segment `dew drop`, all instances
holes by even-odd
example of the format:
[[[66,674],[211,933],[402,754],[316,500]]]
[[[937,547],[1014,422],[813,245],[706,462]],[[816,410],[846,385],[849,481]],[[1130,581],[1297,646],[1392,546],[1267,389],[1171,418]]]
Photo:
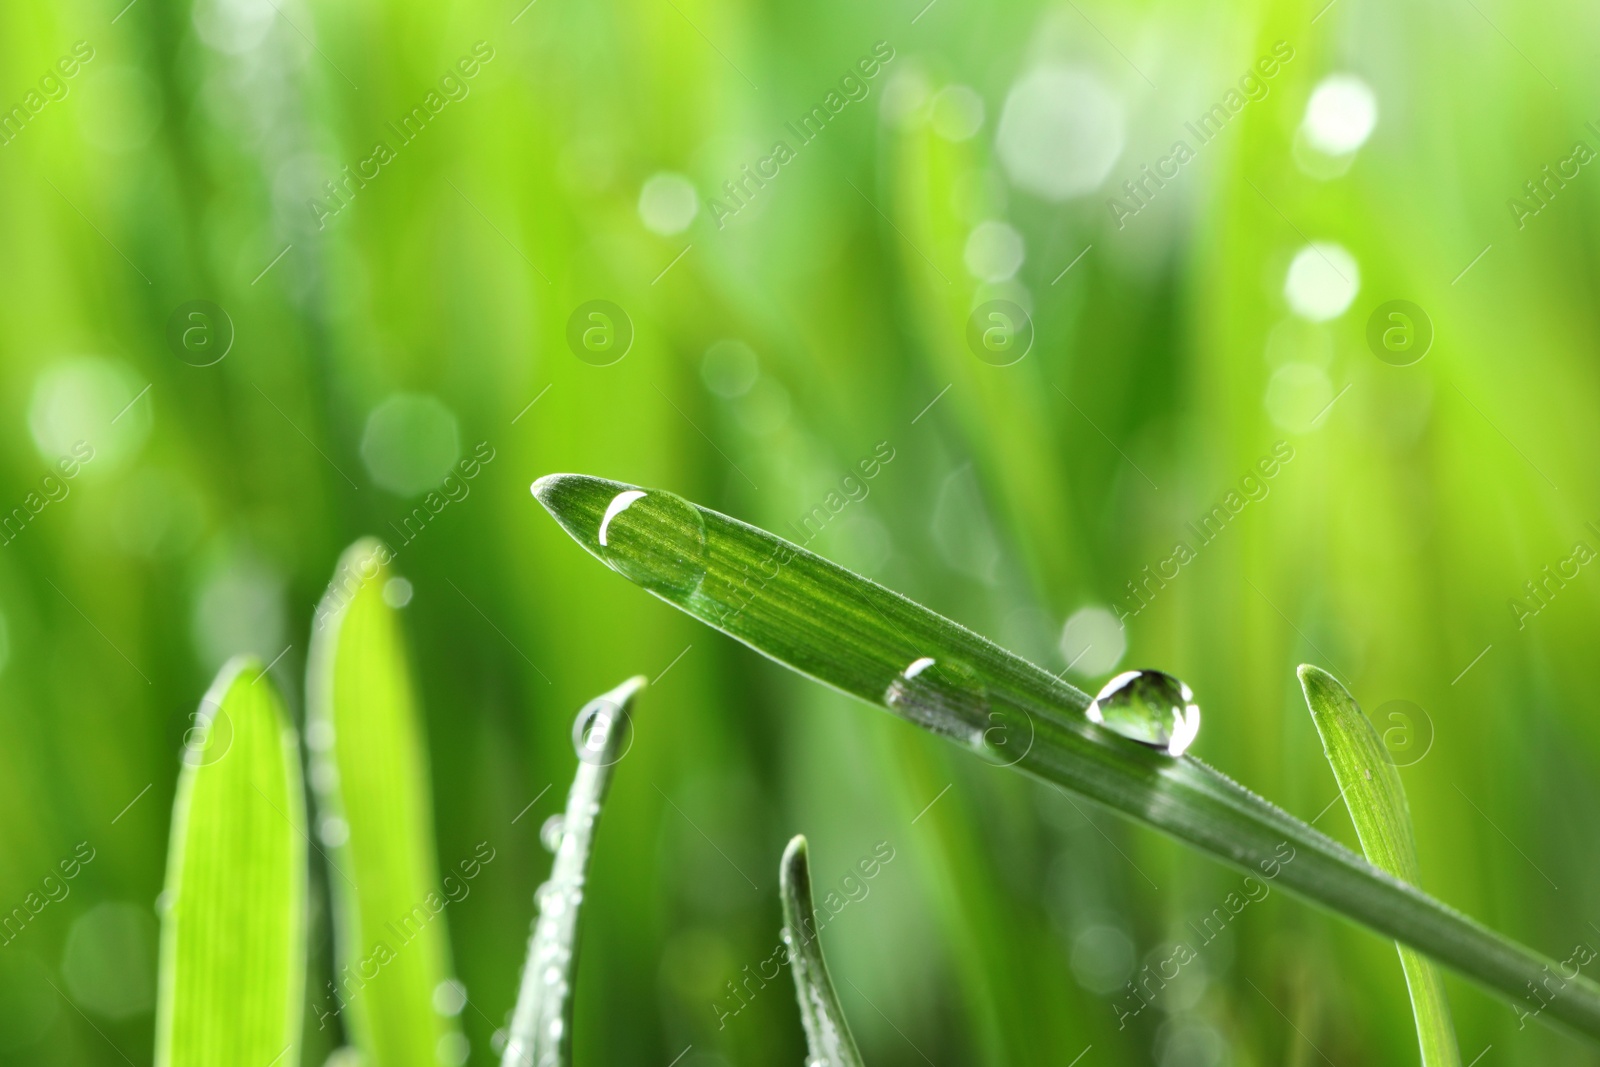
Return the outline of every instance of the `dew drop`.
[[[341,817],[334,815],[326,815],[320,821],[318,827],[318,835],[322,843],[331,848],[336,848],[345,844],[349,839],[350,834],[348,822]]]
[[[552,853],[556,852],[559,848],[564,831],[565,818],[560,814],[554,814],[545,820],[540,829],[540,839],[545,848]]]
[[[937,661],[929,657],[919,657],[911,662],[890,684],[884,694],[884,702],[892,711],[934,732],[977,748],[983,748],[985,731],[989,726],[990,708],[987,690],[971,668],[954,660]]]
[[[414,593],[414,588],[411,582],[403,577],[396,576],[387,580],[382,588],[382,598],[389,607],[399,609],[406,607],[412,600]]]
[[[1166,673],[1150,670],[1136,670],[1122,673],[1110,680],[1087,709],[1087,719],[1125,737],[1164,750],[1171,756],[1181,756],[1197,736],[1200,724],[1200,710],[1188,685]]]
[[[319,755],[312,758],[309,762],[309,777],[312,787],[320,793],[328,793],[336,789],[339,781],[338,768],[334,759]]]
[[[572,740],[575,752],[580,761],[597,766],[609,766],[623,759],[631,749],[633,742],[631,720],[625,708],[615,702],[602,697],[591,701],[580,710],[573,723]],[[625,733],[612,745],[613,733],[619,730]],[[591,806],[590,818],[586,821],[592,822],[592,815],[598,812],[598,806]]]
[[[308,748],[314,752],[325,752],[333,747],[335,736],[334,728],[331,722],[325,719],[317,718],[308,722],[305,733],[305,741]]]
[[[438,1014],[448,1017],[459,1016],[467,1001],[467,992],[465,986],[456,979],[445,979],[437,984],[432,995],[432,1004]]]
[[[646,588],[662,593],[683,596],[693,591],[705,577],[707,551],[705,522],[699,510],[678,496],[666,492],[631,489],[618,493],[608,504],[596,535],[603,559],[618,572]]]
[[[458,1032],[449,1032],[440,1036],[436,1044],[436,1060],[443,1067],[463,1067],[470,1055],[470,1043],[464,1035]]]

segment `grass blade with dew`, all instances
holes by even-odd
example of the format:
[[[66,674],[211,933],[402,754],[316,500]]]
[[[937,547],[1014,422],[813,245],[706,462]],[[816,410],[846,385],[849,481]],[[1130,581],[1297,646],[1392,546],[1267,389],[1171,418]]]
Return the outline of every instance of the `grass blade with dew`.
[[[554,474],[533,483],[535,497],[579,544],[613,569],[675,606],[784,665],[956,741],[984,758],[1059,784],[1252,873],[1275,871],[1279,885],[1385,936],[1412,946],[1511,999],[1555,963],[1473,920],[1395,877],[1193,757],[1173,757],[1086,721],[1089,696],[1054,675],[923,606],[765,531],[666,493],[584,475]],[[1600,985],[1580,975],[1542,1013],[1600,1038]]]
[[[568,796],[566,809],[558,824],[559,831],[550,878],[534,894],[538,909],[530,938],[527,957],[501,1067],[564,1067],[570,1062],[573,1004],[572,990],[578,943],[578,921],[596,824],[608,790],[615,764],[625,755],[631,739],[631,713],[635,696],[646,684],[646,678],[637,675],[585,705],[579,714],[574,733],[580,760]]]
[[[862,1060],[845,1018],[827,968],[816,927],[806,838],[797,834],[788,844],[780,864],[780,888],[784,921],[783,942],[787,949],[809,1051],[806,1067],[863,1067]]]
[[[292,1067],[298,1063],[303,1014],[306,940],[306,857],[305,816],[298,744],[275,686],[256,659],[230,660],[207,693],[185,751],[175,799],[162,912],[155,1060],[156,1067],[213,1067],[217,1064],[275,1064]]]
[[[1377,733],[1350,693],[1329,673],[1310,665],[1302,665],[1297,672],[1316,728],[1367,859],[1376,866],[1412,884],[1420,884],[1420,871],[1408,806],[1400,777]],[[1397,946],[1415,1017],[1423,1067],[1459,1067],[1461,1060],[1440,970],[1426,958],[1402,944]]]
[[[454,1019],[434,1009],[435,992],[450,975],[449,945],[432,829],[432,806],[419,711],[397,612],[386,600],[390,551],[379,541],[364,538],[345,551],[316,613],[307,672],[307,742],[333,910],[337,968],[331,998],[342,1013],[346,1036],[368,1061],[386,1067],[438,1067],[440,1050],[463,1041]]]

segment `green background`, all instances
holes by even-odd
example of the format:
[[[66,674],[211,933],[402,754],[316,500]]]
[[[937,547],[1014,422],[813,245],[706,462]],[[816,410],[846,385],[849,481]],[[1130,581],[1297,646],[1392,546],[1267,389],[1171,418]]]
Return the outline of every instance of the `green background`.
[[[533,477],[570,469],[668,489],[785,535],[885,441],[893,456],[810,545],[1058,670],[1066,618],[1118,604],[1280,442],[1294,455],[1138,615],[1099,637],[1069,676],[1092,692],[1120,667],[1159,666],[1189,681],[1206,711],[1195,754],[1308,820],[1338,795],[1292,673],[1303,660],[1335,670],[1402,751],[1426,889],[1556,959],[1600,940],[1594,663],[1597,484],[1595,231],[1600,184],[1573,146],[1600,146],[1593,10],[1487,3],[1143,4],[742,5],[711,0],[514,4],[139,2],[8,6],[0,16],[0,107],[18,106],[79,40],[94,54],[0,151],[0,508],[24,507],[74,441],[95,455],[0,551],[0,910],[19,906],[84,841],[95,856],[0,952],[0,1056],[22,1064],[142,1064],[151,1060],[155,916],[180,749],[200,696],[227,653],[261,654],[300,717],[310,616],[342,548],[364,533],[389,539],[415,592],[405,615],[426,717],[440,863],[452,865],[487,840],[497,857],[447,916],[476,1064],[512,1005],[534,890],[551,863],[536,834],[571,779],[573,714],[629,674],[666,675],[640,697],[636,744],[618,768],[586,899],[575,1052],[581,1064],[801,1063],[800,1023],[785,976],[719,1029],[716,1006],[778,943],[777,859],[792,832],[808,834],[819,895],[885,841],[895,855],[824,934],[842,999],[869,1063],[1114,1064],[1372,1063],[1414,1061],[1415,1039],[1394,948],[1278,893],[1245,908],[1154,1005],[1118,1029],[1119,986],[1240,887],[1238,874],[799,679],[657,602],[584,555],[527,495]],[[1023,148],[1099,174],[1070,197],[1040,196],[996,144],[1018,80],[1044,66],[1093,80],[1109,108],[1067,100],[1066,135]],[[1463,1059],[1490,1064],[1596,1063],[1595,1050],[1452,980]],[[1280,40],[1294,57],[1122,227],[1107,203]],[[1303,127],[1312,90],[1341,71],[1371,87],[1378,124],[1351,159],[1309,157]],[[1309,241],[1337,243],[1360,271],[1343,311],[1311,324],[1285,300],[1290,264]],[[991,298],[1028,308],[1035,342],[1021,362],[997,368],[967,348],[968,313]],[[1397,368],[1367,347],[1368,316],[1393,298],[1420,304],[1436,334],[1425,359]],[[597,367],[568,348],[568,317],[596,298],[623,308],[634,337],[621,361]],[[193,299],[220,305],[235,336],[226,359],[198,368],[168,341],[176,310]],[[315,856],[306,1063],[321,1064],[333,1039],[316,1025],[330,959],[325,880]],[[786,131],[881,41],[894,55],[811,144]],[[398,529],[449,463],[485,442],[494,459],[408,543]],[[1008,222],[1026,250],[1014,280],[975,278],[968,236],[984,220]],[[306,201],[382,139],[395,156],[320,229]],[[493,54],[409,144],[390,131],[481,40]],[[688,227],[667,235],[640,192],[661,171],[686,176],[702,200]],[[782,138],[796,155],[732,218],[706,202]],[[1570,158],[1577,173],[1521,221],[1507,201]],[[1570,560],[1543,605],[1523,588]],[[1355,842],[1337,804],[1316,825]]]

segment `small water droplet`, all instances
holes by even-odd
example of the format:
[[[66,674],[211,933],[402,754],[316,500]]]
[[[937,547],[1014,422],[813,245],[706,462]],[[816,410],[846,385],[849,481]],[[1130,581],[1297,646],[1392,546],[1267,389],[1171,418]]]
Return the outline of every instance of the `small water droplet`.
[[[333,747],[335,736],[334,727],[330,721],[320,718],[313,718],[307,725],[305,733],[306,746],[313,752],[325,752]]]
[[[312,788],[320,793],[330,793],[337,787],[339,780],[337,764],[334,759],[321,755],[317,755],[310,760],[309,769],[309,776]]]
[[[609,503],[599,526],[597,538],[603,559],[613,568],[631,580],[653,591],[679,596],[693,592],[706,575],[706,528],[700,511],[679,496],[659,491],[628,490],[618,493]]]
[[[460,1014],[467,1001],[467,992],[465,986],[456,979],[445,979],[437,984],[432,995],[432,1003],[436,1012],[443,1016],[454,1017]]]
[[[382,598],[389,607],[396,609],[401,609],[405,607],[411,602],[414,592],[414,588],[411,582],[403,577],[396,576],[387,580],[382,589]]]
[[[565,820],[562,814],[554,814],[545,820],[540,829],[540,839],[545,848],[554,854],[558,849],[563,835]]]
[[[987,690],[971,668],[955,660],[937,661],[930,657],[919,657],[911,662],[890,684],[884,694],[884,702],[892,711],[934,732],[980,749],[984,746],[984,732],[989,726],[990,707]]]
[[[457,1032],[450,1032],[441,1035],[436,1044],[436,1060],[443,1067],[463,1067],[470,1055],[470,1043],[465,1036]]]
[[[1174,757],[1182,755],[1197,736],[1200,725],[1200,710],[1188,685],[1167,673],[1151,670],[1136,670],[1122,673],[1110,680],[1087,709],[1087,719],[1125,737],[1164,750]]]
[[[621,760],[631,749],[633,743],[631,718],[625,708],[613,701],[598,697],[583,707],[574,720],[572,738],[575,752],[581,761],[596,766],[608,766]],[[625,731],[618,743],[621,749],[608,755],[607,748],[615,731]],[[593,811],[598,813],[598,806],[593,806]]]
[[[341,817],[334,815],[327,815],[321,819],[318,828],[318,835],[323,844],[332,848],[337,848],[345,844],[349,838],[349,827],[347,822]]]
[[[1037,735],[1033,717],[1024,709],[999,705],[987,711],[985,727],[980,736],[982,745],[977,754],[987,762],[1000,767],[1012,767],[1021,762],[1032,750]]]

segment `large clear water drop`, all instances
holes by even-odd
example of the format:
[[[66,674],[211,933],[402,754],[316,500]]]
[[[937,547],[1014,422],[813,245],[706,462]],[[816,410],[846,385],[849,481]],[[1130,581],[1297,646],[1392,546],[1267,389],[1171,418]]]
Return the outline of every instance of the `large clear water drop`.
[[[705,577],[707,551],[705,522],[699,510],[682,498],[670,493],[632,489],[620,492],[608,503],[596,536],[602,556],[610,566],[634,582],[657,592],[679,596],[690,594]]]
[[[1171,756],[1181,756],[1196,738],[1200,725],[1200,710],[1188,685],[1169,674],[1152,670],[1134,670],[1117,675],[1104,686],[1086,711],[1088,719],[1124,737],[1164,750]]]
[[[937,661],[930,657],[919,657],[911,662],[887,687],[883,700],[892,711],[934,732],[954,739],[980,750],[985,747],[985,732],[990,726],[990,703],[987,690],[972,669],[955,660]]]

